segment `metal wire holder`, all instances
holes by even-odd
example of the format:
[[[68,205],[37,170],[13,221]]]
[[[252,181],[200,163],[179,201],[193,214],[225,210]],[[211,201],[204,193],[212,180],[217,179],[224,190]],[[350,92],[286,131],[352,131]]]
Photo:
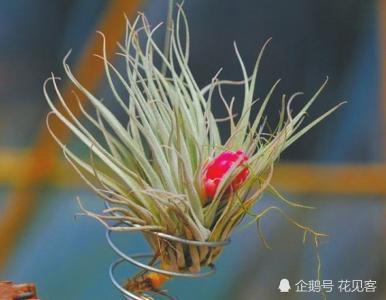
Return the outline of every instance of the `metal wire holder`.
[[[121,250],[119,248],[114,242],[111,235],[113,230],[107,228],[106,233],[106,238],[109,245],[119,257],[119,258],[110,265],[109,272],[109,276],[113,284],[127,300],[147,300],[153,299],[152,296],[145,294],[141,295],[137,295],[125,289],[119,282],[116,277],[115,272],[118,267],[119,266],[124,263],[128,263],[140,269],[167,275],[183,278],[202,278],[207,277],[215,273],[216,270],[213,264],[208,266],[208,270],[196,273],[186,272],[177,272],[164,270],[154,266],[141,262],[142,259],[151,258],[155,255],[152,253],[147,253],[127,254]],[[158,236],[159,238],[188,245],[209,247],[210,248],[223,247],[229,244],[231,240],[219,241],[202,241],[188,240],[160,232],[148,232]],[[127,221],[123,221],[113,225],[116,226],[124,224],[126,226],[133,227],[138,226]],[[171,299],[177,299],[167,294],[162,294],[161,296]],[[106,208],[111,208],[109,204],[105,202]]]

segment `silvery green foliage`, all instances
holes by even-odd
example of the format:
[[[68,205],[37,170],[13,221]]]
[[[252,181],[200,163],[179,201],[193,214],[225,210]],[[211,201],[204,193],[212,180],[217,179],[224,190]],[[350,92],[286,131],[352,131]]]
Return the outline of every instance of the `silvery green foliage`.
[[[296,114],[291,111],[291,102],[302,93],[296,93],[287,99],[283,96],[279,123],[273,133],[265,133],[265,109],[279,82],[273,85],[261,102],[255,103],[255,84],[261,58],[269,41],[262,47],[251,75],[247,73],[246,68],[235,44],[235,52],[241,68],[243,79],[238,82],[219,79],[219,72],[205,88],[199,88],[188,66],[189,50],[189,27],[184,12],[179,8],[166,53],[155,43],[153,36],[159,25],[152,29],[145,16],[141,15],[132,23],[127,22],[128,29],[124,45],[120,46],[120,54],[126,62],[126,70],[121,74],[107,58],[105,40],[102,32],[103,48],[100,58],[104,64],[108,82],[115,100],[127,117],[127,123],[122,123],[104,102],[85,88],[74,76],[67,62],[68,54],[63,61],[63,66],[68,78],[79,93],[86,98],[93,111],[86,110],[79,101],[82,116],[75,115],[61,95],[57,84],[58,78],[53,75],[45,82],[44,92],[53,114],[60,119],[92,154],[89,159],[84,159],[67,147],[51,132],[62,148],[67,159],[87,183],[102,197],[111,203],[112,208],[96,215],[82,208],[85,213],[96,218],[108,226],[107,220],[117,219],[129,221],[139,226],[133,227],[115,227],[114,230],[156,230],[196,240],[226,240],[234,228],[270,184],[273,166],[283,151],[314,126],[339,107],[334,107],[307,125],[302,126],[308,110],[324,88],[327,80]],[[206,162],[221,151],[243,149],[249,156],[248,166],[250,174],[244,184],[236,191],[226,192],[228,185],[238,173],[237,165],[224,177],[214,198],[208,201],[202,191],[201,174]],[[217,88],[229,115],[226,119],[229,123],[231,133],[225,143],[221,142],[218,123],[211,110],[212,96]],[[221,86],[242,84],[244,88],[243,108],[238,117],[233,110],[233,100],[228,102],[222,97]],[[59,103],[55,105],[47,90],[48,83],[52,85]],[[251,116],[251,107],[259,104],[257,116]],[[157,57],[161,59],[165,72],[154,63]],[[125,94],[118,92],[117,84],[124,86]]]

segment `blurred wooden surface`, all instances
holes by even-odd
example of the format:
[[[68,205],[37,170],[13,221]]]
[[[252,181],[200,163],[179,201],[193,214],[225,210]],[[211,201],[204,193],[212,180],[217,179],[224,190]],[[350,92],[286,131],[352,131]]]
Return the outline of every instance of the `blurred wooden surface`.
[[[37,295],[36,288],[34,284],[16,284],[10,281],[0,281],[0,300],[39,300]]]

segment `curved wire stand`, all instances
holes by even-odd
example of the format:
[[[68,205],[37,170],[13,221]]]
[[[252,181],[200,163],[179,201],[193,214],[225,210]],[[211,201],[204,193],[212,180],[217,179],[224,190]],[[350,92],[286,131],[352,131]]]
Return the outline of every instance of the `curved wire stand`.
[[[107,229],[106,234],[106,238],[109,245],[120,258],[111,264],[109,270],[109,275],[113,284],[122,294],[127,300],[149,300],[154,298],[146,294],[139,296],[125,289],[118,281],[115,274],[116,269],[122,264],[126,262],[140,269],[158,273],[171,276],[186,278],[203,278],[212,275],[216,270],[213,264],[208,266],[209,270],[196,273],[186,272],[175,272],[161,269],[151,265],[143,263],[139,260],[147,258],[153,258],[153,253],[141,253],[128,255],[121,250],[119,248],[114,242],[111,237],[112,231],[111,229]],[[201,241],[189,240],[181,238],[160,232],[149,232],[163,239],[176,242],[187,245],[202,246],[212,248],[223,247],[229,244],[231,240],[219,241]],[[134,227],[138,226],[127,221],[123,221],[114,225],[113,227],[123,224],[129,227]],[[158,295],[173,299],[177,299],[165,293]],[[106,208],[111,208],[109,203],[105,202]]]

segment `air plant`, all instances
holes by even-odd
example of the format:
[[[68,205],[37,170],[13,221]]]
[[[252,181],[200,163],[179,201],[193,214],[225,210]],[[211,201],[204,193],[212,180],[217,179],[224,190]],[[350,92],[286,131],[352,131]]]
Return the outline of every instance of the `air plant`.
[[[92,212],[81,206],[83,213],[97,219],[112,231],[141,231],[151,247],[155,257],[163,269],[181,272],[199,272],[203,267],[211,265],[222,252],[222,247],[185,246],[178,242],[166,241],[151,233],[160,232],[193,241],[226,241],[244,217],[252,214],[251,209],[265,191],[272,191],[289,205],[302,206],[284,199],[270,184],[275,162],[283,151],[340,106],[335,106],[308,124],[302,127],[308,110],[326,85],[327,79],[304,106],[295,114],[291,108],[292,101],[302,93],[295,93],[288,99],[283,95],[279,121],[274,131],[267,133],[266,107],[280,81],[276,82],[260,102],[254,101],[256,80],[262,55],[269,41],[262,48],[257,58],[252,74],[248,73],[235,43],[234,47],[243,77],[241,81],[220,80],[218,72],[207,86],[199,88],[188,65],[189,51],[189,31],[187,19],[181,7],[170,29],[170,38],[165,51],[161,50],[153,38],[158,26],[152,28],[144,15],[140,14],[132,23],[127,21],[127,34],[119,55],[125,60],[126,72],[121,72],[107,59],[104,35],[100,32],[103,42],[102,54],[98,56],[104,64],[106,77],[114,99],[125,116],[125,120],[120,120],[104,102],[85,88],[74,76],[67,62],[69,54],[63,60],[64,70],[75,89],[86,97],[94,112],[89,110],[79,101],[82,117],[75,116],[62,96],[58,87],[59,78],[52,75],[44,84],[45,96],[52,111],[49,116],[56,115],[91,153],[89,160],[83,158],[68,147],[51,131],[53,136],[61,147],[66,158],[88,185],[101,197],[110,204],[109,208],[99,213]],[[126,287],[141,292],[159,290],[170,276],[148,272],[127,282]],[[218,124],[225,119],[216,119],[211,109],[214,104],[213,96],[216,89],[228,113],[226,119],[230,128],[230,135],[222,142]],[[223,86],[241,84],[244,89],[243,107],[240,113],[233,111],[234,99],[227,101],[221,91]],[[269,207],[260,213],[253,215],[251,222],[256,222],[273,209],[279,210],[286,218],[316,239],[322,235],[290,218],[279,207]],[[62,108],[57,108],[47,90],[47,83],[51,83]],[[127,222],[136,226],[111,226],[110,221]],[[260,105],[257,114],[252,116],[251,110],[254,105]],[[161,60],[163,67],[156,63],[157,58]]]

